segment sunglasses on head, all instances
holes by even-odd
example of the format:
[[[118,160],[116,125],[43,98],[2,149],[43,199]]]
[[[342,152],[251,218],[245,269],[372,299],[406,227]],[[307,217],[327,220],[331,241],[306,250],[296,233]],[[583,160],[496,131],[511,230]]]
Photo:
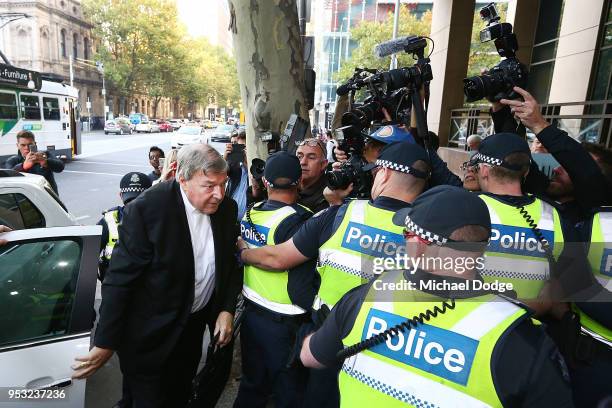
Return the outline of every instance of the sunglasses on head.
[[[305,139],[295,143],[298,147],[301,146],[305,146],[314,147],[318,146],[324,153],[325,151],[325,147],[321,141],[317,139],[311,139]]]

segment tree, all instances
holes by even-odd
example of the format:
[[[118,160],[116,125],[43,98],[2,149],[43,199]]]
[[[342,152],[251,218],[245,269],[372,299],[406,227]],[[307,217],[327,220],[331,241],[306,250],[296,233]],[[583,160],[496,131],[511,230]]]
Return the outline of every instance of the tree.
[[[96,57],[104,63],[106,77],[109,83],[109,88],[117,93],[122,98],[121,109],[125,113],[125,98],[131,96],[134,92],[145,93],[147,82],[147,77],[152,72],[151,63],[159,61],[172,42],[179,40],[176,36],[177,29],[176,8],[175,3],[162,0],[144,0],[134,1],[112,0],[83,0],[83,7],[85,14],[94,26],[94,33],[99,40],[99,44]]]
[[[308,113],[305,103],[303,50],[299,30],[296,0],[229,0],[231,27],[238,71],[243,109],[246,115],[247,149],[249,160],[255,157],[266,158],[268,153],[265,143],[261,141],[261,137],[269,132],[279,134],[283,132],[290,115],[294,113],[308,121]]]
[[[389,14],[388,18],[384,22],[364,21],[351,30],[351,39],[359,45],[352,52],[351,57],[347,60],[342,62],[341,68],[335,76],[336,81],[343,82],[352,76],[355,68],[389,69],[390,61],[390,57],[382,58],[377,58],[374,54],[374,49],[377,44],[391,39],[393,31],[393,15]],[[398,30],[398,37],[410,35],[416,35],[425,36],[429,35],[431,24],[431,12],[424,13],[420,20],[405,7],[400,8],[400,14]],[[398,66],[409,66],[414,64],[412,56],[405,54],[398,54]],[[425,52],[428,53],[429,45]]]
[[[481,19],[477,10],[474,15],[474,21],[473,25],[470,50],[468,64],[468,70],[467,75],[468,77],[481,74],[483,70],[486,70],[496,65],[500,61],[500,57],[496,50],[495,46],[492,41],[483,43],[480,42],[480,31],[486,26],[486,22]],[[507,3],[497,3],[496,6],[502,22],[506,21]]]

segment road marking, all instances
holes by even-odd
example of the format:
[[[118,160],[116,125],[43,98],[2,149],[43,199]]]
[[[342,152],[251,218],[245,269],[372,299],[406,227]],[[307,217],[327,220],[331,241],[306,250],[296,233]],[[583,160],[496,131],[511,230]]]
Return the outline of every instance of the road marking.
[[[75,220],[78,221],[88,218],[90,218],[90,216],[89,215],[85,215],[83,216],[75,217]]]
[[[78,171],[68,170],[64,170],[63,173],[75,173],[86,174],[105,175],[122,177],[124,176],[124,174],[108,173],[100,172],[96,172]]]
[[[76,160],[72,163],[79,164],[79,163],[88,164],[97,164],[104,165],[121,166],[134,167],[141,168],[145,166],[143,165],[128,164],[120,163],[100,162],[97,162],[85,161]]]

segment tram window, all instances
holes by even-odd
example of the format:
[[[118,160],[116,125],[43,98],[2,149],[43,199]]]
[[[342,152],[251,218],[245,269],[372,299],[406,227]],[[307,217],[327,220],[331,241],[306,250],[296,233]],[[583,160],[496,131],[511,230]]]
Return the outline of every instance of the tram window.
[[[41,116],[39,102],[39,97],[32,95],[20,95],[22,114],[23,119],[36,120],[40,120]]]
[[[53,98],[43,97],[43,114],[45,120],[60,120],[60,114],[59,103],[57,98]]]
[[[15,120],[18,119],[17,114],[17,107],[16,98],[15,94],[4,93],[0,93],[0,119],[11,119]]]

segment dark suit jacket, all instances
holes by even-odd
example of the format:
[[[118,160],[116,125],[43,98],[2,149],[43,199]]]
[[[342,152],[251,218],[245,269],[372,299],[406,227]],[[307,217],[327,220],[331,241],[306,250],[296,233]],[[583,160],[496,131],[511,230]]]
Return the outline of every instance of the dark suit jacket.
[[[160,371],[177,342],[189,317],[194,297],[194,261],[190,233],[179,184],[173,181],[160,183],[145,192],[125,207],[122,223],[119,228],[119,240],[112,254],[110,266],[103,283],[100,316],[94,342],[96,346],[118,351],[123,371],[154,374]],[[212,310],[214,320],[221,311],[235,312],[237,294],[241,291],[243,274],[235,258],[235,242],[239,232],[236,222],[237,216],[237,206],[233,200],[226,196],[215,214],[211,215],[211,225],[215,248],[216,271]]]

